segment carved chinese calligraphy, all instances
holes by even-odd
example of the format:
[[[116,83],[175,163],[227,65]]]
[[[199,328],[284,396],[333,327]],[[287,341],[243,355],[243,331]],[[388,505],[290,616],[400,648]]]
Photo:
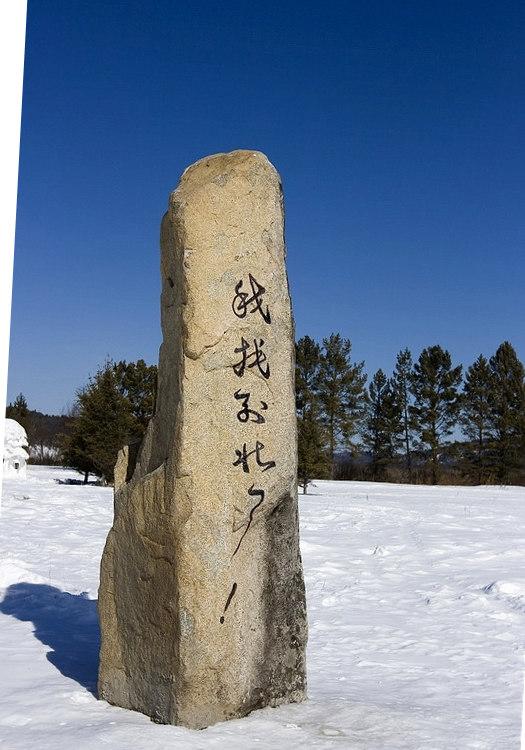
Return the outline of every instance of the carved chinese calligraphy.
[[[144,712],[157,721],[196,728],[243,715],[258,707],[302,700],[305,696],[306,613],[298,539],[294,375],[294,337],[284,258],[282,203],[279,176],[266,158],[258,152],[240,151],[206,158],[187,169],[171,198],[161,231],[162,315],[163,343],[160,351],[157,408],[135,462],[128,448],[120,454],[115,473],[115,517],[102,560],[99,600],[102,640],[99,682],[99,696],[115,704]]]
[[[259,441],[256,441],[254,450],[247,451],[246,444],[245,442],[241,451],[237,449],[235,451],[237,458],[233,463],[234,466],[241,465],[244,472],[249,473],[248,458],[253,454],[255,454],[257,465],[262,468],[262,471],[266,471],[267,469],[274,468],[276,465],[275,461],[261,461],[261,452],[265,445]]]
[[[255,489],[255,486],[252,484],[248,491],[248,495],[251,497],[259,497],[259,499],[253,506],[250,511],[248,521],[246,522],[244,530],[234,551],[232,557],[236,555],[252,523],[254,514],[258,507],[262,504],[264,500],[265,494],[264,490],[260,489]]]
[[[247,314],[249,305],[253,305],[249,311],[252,313],[258,311],[265,322],[270,324],[271,320],[270,312],[266,306],[266,312],[263,311],[262,302],[262,296],[266,290],[256,280],[250,272],[249,277],[249,283],[251,287],[252,296],[250,297],[248,293],[240,291],[243,286],[243,280],[241,279],[235,288],[236,295],[232,304],[232,308],[236,316],[243,319]]]
[[[262,350],[265,343],[263,339],[253,339],[253,346],[241,336],[241,345],[234,349],[235,353],[242,353],[242,359],[233,366],[233,370],[238,377],[243,377],[247,368],[257,367],[260,374],[267,380],[270,376],[270,369],[266,355]]]
[[[249,407],[249,404],[251,393],[241,393],[240,388],[234,393],[234,397],[242,401],[242,406],[241,410],[237,412],[237,419],[241,422],[253,421],[259,424],[265,422],[265,419],[261,413]],[[266,402],[260,401],[261,412],[267,410],[268,406]]]
[[[265,287],[258,283],[253,274],[248,274],[252,295],[242,292],[243,280],[239,281],[235,288],[235,295],[232,305],[233,311],[238,318],[244,318],[248,312],[252,313],[259,312],[265,324],[271,324],[271,316],[268,306],[263,310],[263,295],[266,291]],[[248,450],[246,442],[242,445],[242,450],[235,449],[236,459],[232,466],[241,466],[244,473],[250,473],[249,458],[254,454],[257,467],[263,472],[275,468],[277,464],[274,460],[263,460],[261,454],[266,445],[256,438],[253,450]],[[242,399],[243,407],[237,414],[237,420],[246,423],[251,422],[258,425],[266,423],[266,418],[259,413],[249,408],[248,405],[251,393],[240,393],[239,388],[234,394],[235,398]],[[238,542],[232,557],[236,555],[253,522],[255,512],[263,503],[265,496],[265,490],[261,488],[256,489],[253,483],[247,491],[250,497],[259,497],[258,501],[252,506],[242,534]],[[248,364],[249,368],[256,364],[259,372],[266,380],[270,378],[270,368],[266,357],[258,347],[256,338],[254,340],[255,358],[254,363]],[[234,373],[239,377],[243,377],[248,359],[245,355],[247,342],[242,338],[243,345],[241,349],[243,356],[242,362],[233,366]],[[268,404],[261,400],[261,409],[268,410]],[[274,417],[277,421],[280,415],[276,413]],[[264,343],[260,338],[259,347]],[[235,353],[239,353],[239,348],[235,348]],[[260,364],[265,364],[264,369]],[[223,617],[220,622],[225,622]],[[250,419],[250,415],[255,418]]]

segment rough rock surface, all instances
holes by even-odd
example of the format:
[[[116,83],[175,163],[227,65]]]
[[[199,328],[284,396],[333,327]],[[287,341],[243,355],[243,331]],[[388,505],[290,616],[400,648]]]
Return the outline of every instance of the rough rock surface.
[[[157,408],[137,456],[129,446],[120,455],[115,471],[115,516],[102,559],[99,607],[102,635],[98,697],[120,706],[144,712],[159,722],[202,728],[219,721],[242,716],[256,708],[303,700],[306,692],[305,654],[307,635],[305,598],[298,534],[296,467],[296,427],[294,385],[294,335],[284,258],[282,194],[278,173],[263,154],[247,150],[208,157],[187,168],[171,197],[161,228],[162,319],[163,341],[160,352]]]

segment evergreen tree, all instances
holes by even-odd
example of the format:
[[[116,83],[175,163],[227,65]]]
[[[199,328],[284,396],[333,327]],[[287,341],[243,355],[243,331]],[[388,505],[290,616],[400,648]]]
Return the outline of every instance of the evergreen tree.
[[[413,366],[412,356],[407,347],[398,353],[394,372],[392,380],[392,385],[396,398],[401,410],[402,434],[406,467],[408,475],[408,481],[412,482],[412,462],[411,447],[413,423],[410,412],[411,400],[410,388]]]
[[[462,419],[463,431],[470,442],[465,450],[464,461],[467,472],[478,485],[487,481],[488,475],[487,454],[489,446],[490,430],[490,407],[493,384],[493,377],[487,360],[481,353],[476,361],[467,369],[461,403],[462,407]]]
[[[28,415],[28,405],[26,400],[23,394],[19,393],[15,400],[12,404],[10,403],[6,409],[6,417],[17,421],[24,418]]]
[[[368,389],[367,406],[367,416],[363,433],[363,441],[365,446],[370,452],[372,459],[372,465],[373,479],[376,480],[382,477],[389,460],[393,458],[397,449],[401,443],[400,437],[403,429],[401,420],[402,412],[401,405],[396,396],[391,380],[387,379],[383,371],[379,369],[374,375]]]
[[[319,373],[321,358],[321,347],[312,339],[308,335],[296,342],[295,352],[296,356],[295,365],[295,375],[296,405],[298,416],[302,416],[310,404],[316,400],[319,389]]]
[[[319,372],[321,357],[321,347],[309,337],[305,336],[296,343],[296,404],[298,427],[298,480],[305,494],[309,483],[315,478],[322,478],[326,476],[328,467],[326,448],[326,437],[320,419],[318,399],[319,383]]]
[[[30,415],[27,402],[23,394],[19,393],[14,402],[9,404],[6,408],[5,414],[6,418],[12,419],[19,423],[25,429],[29,439],[30,419]]]
[[[298,420],[298,482],[303,490],[303,494],[307,494],[307,487],[314,478],[325,478],[329,475],[330,463],[327,456],[325,437],[319,417],[314,405],[311,405]]]
[[[149,421],[153,415],[155,408],[155,401],[157,385],[157,366],[148,366],[143,359],[139,359],[136,363],[121,361],[114,366],[116,380],[118,389],[125,398],[127,407],[133,418],[131,439],[142,437]]]
[[[357,364],[350,362],[351,342],[337,334],[331,334],[329,338],[324,339],[319,371],[319,403],[322,423],[327,432],[329,457],[332,468],[332,477],[334,470],[334,457],[337,448],[349,448],[352,436],[356,433],[363,414],[366,376],[362,373],[364,362]]]
[[[505,483],[509,481],[515,471],[523,467],[523,455],[525,447],[525,373],[523,365],[519,360],[514,349],[509,342],[504,342],[490,359],[489,364],[492,380],[492,386],[489,400],[490,420],[489,429],[492,447],[491,463],[500,482]]]
[[[113,362],[106,362],[105,366],[92,377],[85,388],[81,389],[77,394],[80,410],[80,416],[73,427],[69,443],[65,450],[65,460],[67,464],[85,473],[90,472],[102,478],[105,483],[113,482],[113,472],[118,452],[126,443],[132,427],[132,421],[123,395],[119,390]]]
[[[432,482],[436,485],[439,475],[439,455],[458,419],[460,401],[458,390],[461,381],[462,365],[452,368],[451,357],[448,351],[443,349],[438,345],[424,349],[415,365],[411,379],[411,391],[414,397],[414,403],[410,413],[415,417],[421,448],[429,450]]]
[[[122,362],[116,364],[110,361],[91,378],[86,386],[77,393],[79,416],[74,420],[70,434],[64,439],[64,463],[84,473],[86,482],[90,472],[109,483],[113,481],[113,474],[118,452],[125,444],[139,441],[143,435],[147,421],[151,417],[155,393],[156,377],[156,367],[149,368],[140,359],[138,364]]]
[[[80,420],[76,420],[70,427],[69,432],[61,435],[61,440],[62,460],[64,465],[73,468],[84,475],[84,484],[88,483],[90,473],[100,476],[90,455],[88,443],[81,431],[81,425]]]

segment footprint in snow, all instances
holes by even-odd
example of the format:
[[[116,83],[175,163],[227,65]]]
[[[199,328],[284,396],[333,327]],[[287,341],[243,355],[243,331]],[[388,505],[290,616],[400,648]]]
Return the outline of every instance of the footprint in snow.
[[[347,735],[341,730],[330,726],[326,726],[321,728],[319,733],[323,736],[332,737],[342,737]]]
[[[82,691],[75,691],[73,692],[64,694],[64,697],[69,698],[70,702],[74,704],[80,705],[84,704],[91,703],[94,699],[93,695],[87,693]]]

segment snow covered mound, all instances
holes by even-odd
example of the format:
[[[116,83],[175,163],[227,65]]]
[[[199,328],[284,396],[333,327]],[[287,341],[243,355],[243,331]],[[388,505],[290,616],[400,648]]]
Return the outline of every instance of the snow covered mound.
[[[6,418],[5,423],[3,460],[3,475],[10,476],[26,477],[27,460],[29,457],[27,450],[28,444],[28,438],[25,430],[19,423],[12,419]]]

